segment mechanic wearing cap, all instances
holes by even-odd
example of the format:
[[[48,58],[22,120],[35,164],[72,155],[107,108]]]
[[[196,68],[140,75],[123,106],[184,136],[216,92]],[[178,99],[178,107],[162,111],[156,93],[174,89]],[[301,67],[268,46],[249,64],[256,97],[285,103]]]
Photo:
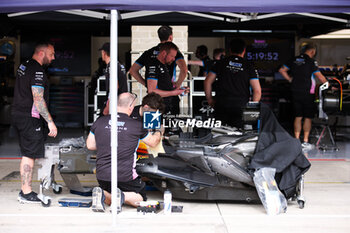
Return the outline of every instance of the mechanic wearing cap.
[[[123,93],[118,96],[118,151],[117,155],[118,159],[118,187],[123,193],[125,204],[136,207],[140,201],[147,199],[145,191],[145,184],[138,175],[135,170],[136,164],[136,150],[140,140],[152,147],[156,146],[161,141],[162,132],[158,131],[151,133],[146,129],[143,128],[142,122],[133,119],[129,117],[133,110],[137,96],[130,93]],[[111,116],[107,115],[97,119],[92,126],[86,142],[88,150],[97,150],[96,171],[96,175],[99,185],[93,189],[93,201],[92,205],[93,211],[101,212],[105,210],[104,204],[111,205],[111,128]]]
[[[208,104],[215,108],[215,118],[222,121],[222,124],[226,124],[232,126],[240,128],[243,126],[242,113],[242,108],[246,106],[250,98],[250,87],[253,92],[252,101],[260,101],[261,97],[261,89],[257,71],[243,58],[246,51],[246,46],[244,41],[240,39],[233,39],[230,43],[230,48],[231,56],[217,62],[213,67],[204,81],[204,88]],[[217,77],[217,89],[215,99],[212,96],[212,85],[216,79]]]
[[[144,78],[140,75],[139,71],[144,65],[146,68],[146,73],[148,73],[149,66],[151,61],[156,58],[159,53],[161,44],[168,42],[173,42],[173,34],[171,26],[161,26],[158,30],[158,36],[160,40],[159,44],[144,52],[136,61],[132,66],[129,71],[132,76],[139,82],[146,87],[146,82]],[[174,87],[179,88],[186,77],[188,70],[183,54],[178,50],[174,61],[167,65],[167,69],[173,83]],[[180,72],[178,80],[176,82],[176,65],[179,66]]]
[[[293,107],[295,116],[294,123],[294,134],[295,138],[299,139],[302,128],[304,133],[302,147],[306,149],[312,149],[313,146],[309,143],[309,136],[312,124],[312,119],[316,112],[315,97],[316,77],[323,83],[327,82],[326,78],[321,73],[318,68],[318,64],[313,58],[316,54],[316,47],[312,44],[305,44],[302,49],[302,54],[294,58],[281,67],[279,71],[285,79],[291,83],[291,87],[293,103]],[[302,125],[302,120],[304,117],[304,122]],[[290,75],[287,73],[290,72]]]
[[[107,97],[109,96],[110,86],[110,43],[106,42],[108,43],[104,43],[102,47],[99,50],[101,51],[101,55],[102,59],[106,64],[107,65],[104,71],[104,74],[106,78],[106,87]],[[125,67],[118,62],[118,94],[120,94],[128,91],[127,86],[127,80],[126,76]]]

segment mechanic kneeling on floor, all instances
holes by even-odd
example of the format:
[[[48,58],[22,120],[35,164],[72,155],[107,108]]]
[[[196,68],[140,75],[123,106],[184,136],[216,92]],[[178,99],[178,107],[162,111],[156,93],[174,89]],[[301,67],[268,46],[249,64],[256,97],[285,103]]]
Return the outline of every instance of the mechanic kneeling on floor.
[[[118,183],[118,187],[122,192],[122,201],[126,204],[136,207],[138,202],[146,199],[145,184],[138,175],[135,170],[136,162],[136,150],[140,139],[148,145],[154,147],[161,141],[162,132],[158,131],[151,133],[146,129],[144,129],[141,121],[134,120],[130,116],[135,106],[136,95],[129,93],[123,93],[118,96]],[[97,150],[96,175],[99,185],[93,189],[93,202],[92,207],[93,211],[102,212],[105,210],[104,204],[111,205],[111,126],[110,124],[111,116],[107,115],[99,118],[93,125],[87,139],[87,148],[90,150]]]

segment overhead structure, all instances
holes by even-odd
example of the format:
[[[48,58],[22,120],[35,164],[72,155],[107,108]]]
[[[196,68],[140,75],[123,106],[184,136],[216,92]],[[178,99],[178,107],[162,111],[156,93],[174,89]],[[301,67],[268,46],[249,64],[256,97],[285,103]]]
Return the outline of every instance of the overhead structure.
[[[268,13],[281,12],[287,12],[291,13],[298,12],[321,13],[335,13],[350,12],[350,5],[348,0],[320,0],[316,1],[294,0],[286,0],[282,1],[278,0],[247,0],[243,1],[239,0],[190,0],[169,0],[165,1],[143,0],[74,0],[76,1],[68,0],[49,1],[35,0],[30,1],[26,0],[18,0],[14,1],[0,1],[0,13],[31,11],[66,10],[73,10],[71,9],[84,10],[99,9],[108,10],[112,9],[138,11],[136,10],[159,11],[185,11],[208,12],[243,12],[247,13],[252,12]]]
[[[244,31],[257,32],[270,30],[270,33],[285,33],[294,34],[300,38],[308,38],[342,29],[350,28],[350,14],[346,13],[320,13],[298,12],[270,13],[257,13],[251,12],[245,13],[223,12],[167,11],[118,11],[119,15],[120,27],[122,36],[130,36],[130,25],[152,25],[161,23],[171,25],[188,25],[191,30],[191,36],[207,36],[213,33],[240,33]],[[50,28],[54,21],[56,30],[61,30],[66,31],[68,27],[73,31],[87,32],[93,34],[105,34],[109,33],[109,29],[106,25],[106,21],[110,21],[110,15],[108,10],[59,10],[47,12],[38,11],[7,13],[8,25],[15,25],[12,27],[3,27],[3,29],[13,35],[21,31],[30,31],[30,27],[36,28],[38,19],[42,20],[43,27]],[[73,20],[74,24],[65,25],[69,20]],[[207,27],[201,27],[204,23]]]
[[[346,19],[338,17],[332,17],[324,14],[318,13],[296,13],[298,12],[290,13],[250,13],[242,14],[227,12],[209,12],[205,13],[190,11],[176,11],[177,13],[190,15],[200,17],[221,21],[231,22],[231,23],[248,21],[265,19],[272,18],[289,15],[300,15],[308,17],[315,18],[332,21],[348,24],[350,24],[350,17]],[[110,19],[110,14],[91,10],[56,10],[56,12],[82,16],[94,18],[99,19]],[[120,14],[122,20],[150,16],[164,14],[172,12],[170,11],[134,11]],[[32,11],[28,12],[11,13],[7,15],[10,17],[15,17],[30,14],[40,13],[40,11]],[[345,14],[350,15],[350,13],[342,13]]]

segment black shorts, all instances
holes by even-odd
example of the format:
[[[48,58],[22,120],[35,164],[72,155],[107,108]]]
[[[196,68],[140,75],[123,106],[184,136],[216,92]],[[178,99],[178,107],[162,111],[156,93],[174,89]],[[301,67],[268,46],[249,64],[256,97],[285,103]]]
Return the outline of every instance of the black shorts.
[[[35,159],[38,158],[42,158],[45,156],[44,151],[45,151],[44,147],[44,143],[47,137],[47,129],[42,119],[33,118],[33,117],[16,116],[12,115],[12,120],[11,124],[17,132],[19,137],[19,144],[21,151],[22,156],[23,156]]]
[[[142,181],[140,177],[137,177],[136,179],[126,182],[118,182],[118,187],[121,191],[126,192],[133,192],[137,193],[141,195],[144,201],[148,200],[147,199],[145,187],[145,183]],[[99,184],[100,187],[104,190],[110,193],[111,193],[111,183],[112,182],[108,181],[97,180]]]
[[[316,113],[316,105],[314,101],[315,101],[315,95],[313,94],[300,93],[294,92],[293,95],[293,104],[294,116],[297,117],[314,118],[314,117]]]

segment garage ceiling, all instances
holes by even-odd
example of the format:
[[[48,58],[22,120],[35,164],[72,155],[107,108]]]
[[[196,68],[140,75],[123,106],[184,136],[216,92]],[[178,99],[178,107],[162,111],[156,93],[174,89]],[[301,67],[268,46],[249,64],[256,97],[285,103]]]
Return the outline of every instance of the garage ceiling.
[[[321,14],[311,13],[241,13],[219,12],[201,13],[203,12],[180,12],[158,11],[120,11],[121,18],[119,32],[120,36],[130,36],[130,31],[131,25],[158,25],[162,24],[179,25],[189,25],[189,36],[216,36],[239,30],[266,31],[272,31],[272,33],[289,33],[294,34],[299,37],[310,37],[342,29],[350,28],[350,13],[325,13]],[[42,32],[52,31],[57,32],[75,32],[86,33],[94,35],[109,35],[109,11],[71,10],[63,11],[35,12],[25,12],[10,14],[0,14],[0,36],[14,36],[21,33]],[[217,32],[224,30],[225,33]]]

